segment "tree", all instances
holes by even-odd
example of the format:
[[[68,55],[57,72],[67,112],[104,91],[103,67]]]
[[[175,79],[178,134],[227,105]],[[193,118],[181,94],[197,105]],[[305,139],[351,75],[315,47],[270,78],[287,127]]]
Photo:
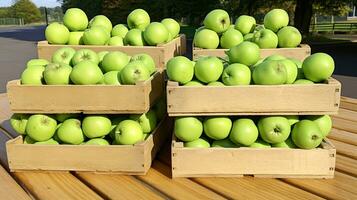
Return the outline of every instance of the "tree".
[[[62,4],[62,8],[63,12],[70,8],[79,8],[83,10],[87,15],[89,19],[90,19],[97,15],[102,14],[103,14],[102,10],[103,0],[57,0]]]
[[[36,5],[29,0],[17,0],[14,5],[11,6],[9,10],[10,15],[13,17],[19,18],[23,18],[25,24],[29,23],[38,22],[41,20],[41,15],[40,11],[36,6]]]

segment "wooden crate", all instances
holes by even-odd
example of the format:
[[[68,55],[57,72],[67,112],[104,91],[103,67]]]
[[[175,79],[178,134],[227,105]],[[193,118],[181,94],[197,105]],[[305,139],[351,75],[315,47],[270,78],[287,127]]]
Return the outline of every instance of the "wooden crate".
[[[45,41],[38,41],[37,47],[38,57],[45,59],[50,60],[54,52],[58,49],[64,47],[70,47],[76,49],[76,50],[81,49],[90,49],[96,52],[105,51],[120,51],[129,55],[133,55],[141,53],[146,53],[150,55],[154,59],[156,66],[160,69],[164,69],[167,62],[172,57],[185,54],[186,50],[186,37],[182,34],[177,38],[165,44],[160,45],[156,46],[111,46],[99,45],[101,46],[95,45],[52,45]]]
[[[251,148],[247,147],[235,148],[184,148],[183,142],[179,142],[173,134],[171,150],[172,168],[172,177],[240,177],[246,175],[257,177],[280,178],[333,178],[335,169],[336,150],[333,144],[327,138],[322,142],[321,147],[312,150],[296,149],[274,148],[265,149],[261,148]]]
[[[144,113],[148,111],[152,105],[154,105],[158,99],[164,95],[164,72],[157,72],[145,81],[139,82],[135,85],[21,85],[19,80],[10,81],[7,85],[7,93],[11,110],[15,113],[87,113],[91,114],[95,113],[114,114],[137,113]]]
[[[86,171],[104,173],[109,172],[114,173],[138,175],[142,175],[146,174],[151,165],[151,163],[159,149],[171,134],[172,120],[167,117],[159,123],[157,128],[153,132],[145,141],[134,145],[112,145],[108,146],[92,145],[45,145],[23,144],[23,138],[20,136],[7,142],[6,147],[9,166],[11,171],[21,171],[32,170],[39,171],[43,170],[56,171]]]
[[[267,57],[271,55],[276,55],[274,54],[280,55],[291,58],[294,58],[302,61],[303,60],[308,56],[311,54],[311,49],[309,45],[305,44],[301,44],[299,47],[295,48],[284,48],[264,49],[260,49],[261,58],[263,58]],[[193,60],[195,60],[200,57],[203,56],[209,56],[207,55],[214,56],[225,58],[226,56],[225,51],[229,50],[227,49],[203,49],[195,47],[193,47]]]
[[[340,102],[341,84],[335,78],[329,78],[327,83],[310,85],[295,84],[279,85],[257,85],[235,86],[219,86],[215,87],[205,86],[179,86],[177,82],[173,82],[169,81],[167,85],[167,107],[169,116],[188,116],[211,115],[310,115],[337,114]]]

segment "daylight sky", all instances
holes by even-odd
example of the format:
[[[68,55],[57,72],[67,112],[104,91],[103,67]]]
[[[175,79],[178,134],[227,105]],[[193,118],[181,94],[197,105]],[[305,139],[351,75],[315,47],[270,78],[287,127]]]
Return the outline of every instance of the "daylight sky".
[[[44,6],[49,7],[53,7],[60,6],[60,3],[57,2],[57,0],[30,0],[38,6],[36,7]],[[0,7],[6,7],[11,6],[14,2],[14,0],[0,0]]]

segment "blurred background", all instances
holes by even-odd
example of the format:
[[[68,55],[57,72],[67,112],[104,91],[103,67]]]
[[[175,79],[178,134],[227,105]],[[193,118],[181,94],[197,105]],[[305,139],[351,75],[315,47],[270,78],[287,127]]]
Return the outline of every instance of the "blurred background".
[[[181,32],[187,35],[189,48],[192,43],[192,39],[196,28],[200,27],[204,17],[211,9],[221,8],[227,11],[234,22],[237,17],[243,14],[254,16],[258,23],[262,23],[264,14],[274,8],[283,8],[290,14],[290,24],[298,28],[305,38],[303,42],[311,45],[312,53],[321,51],[329,54],[335,59],[336,65],[334,77],[341,81],[343,85],[342,93],[346,96],[357,98],[357,61],[357,0],[193,0],[65,0],[0,0],[0,92],[6,92],[6,81],[18,78],[28,59],[36,57],[36,42],[44,39],[44,31],[46,24],[56,21],[62,21],[63,14],[68,8],[77,7],[85,11],[89,19],[99,14],[103,14],[110,18],[113,24],[126,23],[126,17],[133,10],[137,8],[143,8],[149,13],[152,21],[159,21],[166,17],[174,18],[181,23]]]

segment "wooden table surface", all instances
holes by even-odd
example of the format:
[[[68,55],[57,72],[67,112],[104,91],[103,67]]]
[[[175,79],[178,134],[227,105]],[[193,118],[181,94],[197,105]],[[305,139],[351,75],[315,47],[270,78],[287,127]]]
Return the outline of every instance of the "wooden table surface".
[[[242,178],[182,178],[170,179],[170,143],[162,148],[147,175],[143,176],[132,176],[109,174],[98,174],[86,172],[18,172],[12,173],[8,172],[5,146],[5,142],[16,135],[10,128],[8,120],[11,114],[5,94],[0,94],[0,119],[1,123],[0,134],[0,199],[58,199],[62,200],[73,199],[161,199],[285,199],[357,199],[357,99],[342,98],[339,114],[333,117],[334,128],[329,137],[337,149],[337,155],[335,179],[278,179],[246,177]]]

